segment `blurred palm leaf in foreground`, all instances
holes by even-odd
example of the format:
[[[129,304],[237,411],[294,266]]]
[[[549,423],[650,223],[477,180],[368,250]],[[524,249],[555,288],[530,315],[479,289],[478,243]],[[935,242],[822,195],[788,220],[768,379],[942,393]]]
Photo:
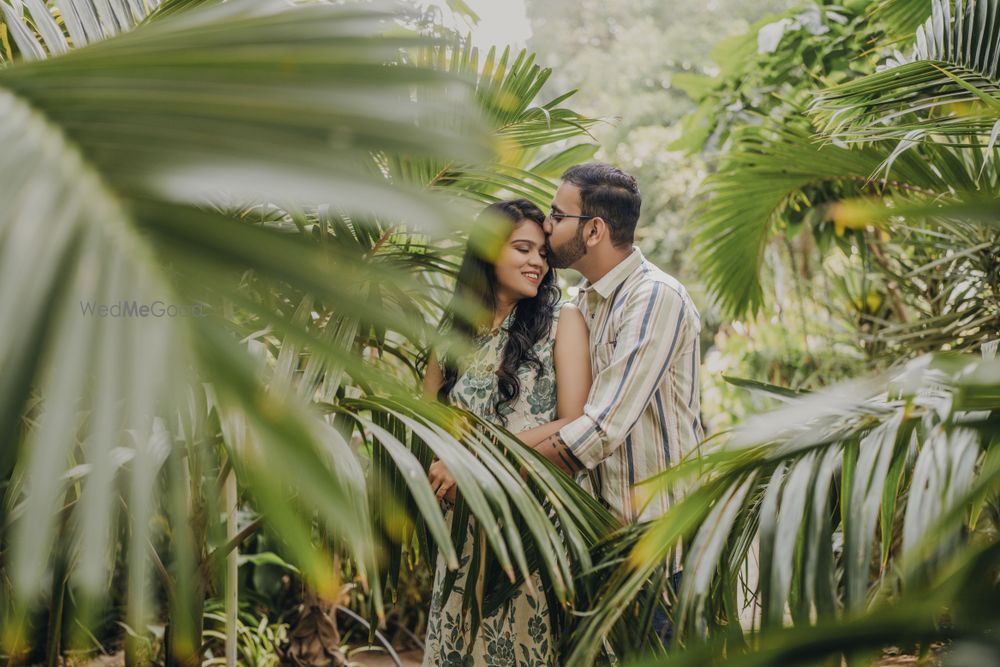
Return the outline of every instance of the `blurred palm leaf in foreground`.
[[[331,553],[346,554],[381,615],[383,582],[392,593],[401,568],[430,563],[437,548],[454,564],[455,534],[449,535],[423,474],[430,450],[453,466],[472,515],[487,527],[502,519],[507,528],[487,535],[503,584],[498,605],[532,569],[541,568],[555,609],[573,599],[575,573],[589,564],[588,549],[614,522],[579,490],[561,498],[568,480],[502,433],[457,427],[465,418],[410,401],[421,346],[441,344],[436,329],[459,245],[434,242],[435,235],[461,226],[428,188],[485,202],[510,193],[547,205],[560,166],[594,152],[576,145],[538,163],[539,147],[583,134],[593,122],[561,106],[568,93],[539,108],[530,103],[549,75],[526,55],[489,54],[481,70],[474,49],[431,43],[399,25],[398,13],[369,6],[307,6],[244,2],[198,8],[201,3],[167,2],[141,24],[146,7],[65,2],[62,25],[39,4],[4,13],[24,62],[0,70],[0,93],[7,107],[3,167],[6,207],[0,234],[0,301],[6,329],[0,357],[11,371],[0,384],[0,425],[19,445],[4,450],[3,552],[12,585],[4,590],[4,647],[17,652],[36,605],[50,587],[50,655],[57,655],[63,590],[76,591],[73,613],[84,626],[122,574],[111,567],[121,525],[128,536],[128,624],[142,635],[153,614],[152,596],[162,590],[169,604],[168,661],[197,662],[203,602],[227,553],[265,522],[323,596],[340,590]],[[219,534],[219,485],[231,469],[260,516],[230,541]],[[512,475],[508,456],[528,473]]]
[[[852,383],[793,399],[779,393],[788,406],[749,421],[734,433],[732,445],[689,465],[706,470],[707,480],[700,490],[649,529],[636,549],[634,564],[658,556],[677,535],[691,536],[676,613],[689,649],[677,656],[678,664],[721,664],[723,653],[740,665],[807,665],[840,654],[861,658],[886,647],[954,640],[953,651],[986,651],[995,659],[1000,653],[992,632],[998,619],[995,603],[1000,565],[996,542],[1000,511],[996,501],[1000,486],[1000,434],[994,412],[1000,405],[1000,362],[961,355],[924,356],[885,376]],[[735,590],[743,583],[760,592],[759,624],[769,631],[752,640],[753,652],[737,658],[745,646]],[[746,579],[747,560],[759,561],[759,578]],[[661,480],[667,485],[686,473],[679,470]],[[690,513],[700,516],[695,530],[687,529]],[[754,552],[754,539],[759,539],[759,558]]]
[[[141,625],[147,616],[146,581],[150,510],[160,501],[155,483],[162,464],[170,485],[163,504],[171,508],[175,562],[160,564],[179,585],[191,578],[182,552],[193,499],[185,497],[183,469],[217,433],[190,383],[211,379],[215,408],[245,416],[246,440],[228,443],[278,535],[288,540],[313,578],[322,582],[332,574],[322,553],[309,547],[313,512],[331,533],[344,537],[362,568],[374,565],[361,476],[344,467],[353,455],[333,429],[285,394],[269,393],[256,374],[257,365],[236,341],[216,304],[243,300],[238,273],[251,267],[262,279],[287,281],[369,317],[355,291],[360,281],[394,281],[395,274],[370,271],[357,255],[339,254],[264,226],[242,224],[202,206],[212,200],[310,203],[335,202],[344,211],[380,216],[434,231],[449,223],[446,210],[420,193],[389,184],[370,168],[372,153],[385,152],[476,162],[490,155],[490,138],[474,110],[468,85],[453,75],[415,66],[391,67],[401,49],[421,47],[425,41],[397,26],[392,15],[373,7],[289,6],[282,3],[238,2],[183,13],[48,60],[17,63],[0,70],[0,105],[4,110],[0,187],[5,205],[0,224],[0,312],[3,318],[0,424],[5,443],[0,466],[5,488],[2,542],[12,588],[4,590],[4,645],[15,650],[22,625],[8,614],[32,605],[49,575],[58,588],[70,562],[73,584],[94,597],[107,588],[119,493],[128,503],[131,621]],[[327,345],[322,351],[347,363],[352,348]],[[218,303],[192,303],[208,286]],[[413,86],[435,91],[434,97],[411,99]],[[274,326],[294,326],[272,309]],[[291,497],[284,489],[293,481],[300,495]]]

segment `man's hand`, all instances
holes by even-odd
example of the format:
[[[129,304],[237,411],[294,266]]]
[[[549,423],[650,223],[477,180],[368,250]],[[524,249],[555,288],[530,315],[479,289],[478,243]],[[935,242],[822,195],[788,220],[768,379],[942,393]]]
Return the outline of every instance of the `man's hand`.
[[[551,462],[560,468],[568,474],[573,475],[584,468],[583,464],[576,457],[565,443],[557,432],[544,440],[533,448],[540,453]]]
[[[439,500],[444,500],[450,503],[455,503],[457,487],[454,480],[447,468],[440,460],[435,460],[428,469],[428,478],[432,490]]]

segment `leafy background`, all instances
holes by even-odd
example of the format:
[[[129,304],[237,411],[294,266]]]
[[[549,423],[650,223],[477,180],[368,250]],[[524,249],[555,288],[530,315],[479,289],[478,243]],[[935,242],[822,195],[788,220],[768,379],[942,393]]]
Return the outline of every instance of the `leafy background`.
[[[710,1],[687,8],[641,0],[528,3],[534,36],[525,51],[482,53],[427,13],[362,3],[288,5],[264,2],[2,2],[0,280],[2,452],[0,639],[5,660],[56,663],[116,650],[128,664],[221,662],[227,649],[248,664],[338,664],[357,658],[362,645],[417,646],[424,628],[429,564],[461,551],[465,523],[446,527],[421,472],[436,455],[453,469],[462,494],[457,515],[476,518],[486,555],[484,605],[498,605],[525,573],[538,568],[564,634],[565,664],[593,665],[605,649],[658,664],[866,664],[891,647],[958,665],[997,663],[997,367],[988,358],[998,332],[996,216],[1000,6],[988,0]],[[427,349],[453,342],[435,329],[464,240],[487,247],[496,242],[465,223],[483,203],[514,194],[547,205],[562,169],[596,155],[636,173],[646,198],[640,246],[690,287],[704,316],[704,411],[711,435],[699,457],[669,472],[648,490],[684,484],[688,497],[660,521],[624,528],[564,477],[491,425],[413,399]],[[678,546],[687,572],[669,601],[678,634],[668,658],[650,633],[651,591]],[[80,303],[121,299],[200,305],[209,316],[155,320],[85,317]],[[465,3],[453,1],[449,10],[475,21]]]

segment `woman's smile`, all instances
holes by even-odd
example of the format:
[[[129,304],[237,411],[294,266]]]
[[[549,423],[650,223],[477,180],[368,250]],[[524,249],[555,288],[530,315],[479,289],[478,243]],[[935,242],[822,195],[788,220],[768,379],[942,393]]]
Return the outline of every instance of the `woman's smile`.
[[[522,220],[516,226],[495,262],[496,277],[498,293],[507,302],[534,297],[549,269],[546,257],[545,236],[540,226],[530,221],[526,222]]]

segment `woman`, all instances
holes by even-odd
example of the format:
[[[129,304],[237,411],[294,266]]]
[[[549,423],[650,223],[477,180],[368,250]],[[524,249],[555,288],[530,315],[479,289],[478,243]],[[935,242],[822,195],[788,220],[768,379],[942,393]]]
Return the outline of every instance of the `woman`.
[[[453,328],[471,335],[477,350],[460,364],[446,359],[441,367],[433,357],[429,361],[424,383],[425,394],[461,407],[507,428],[532,447],[581,414],[591,385],[588,331],[580,311],[570,304],[559,306],[554,271],[548,267],[542,211],[524,199],[493,204],[479,217],[479,224],[513,223],[513,230],[493,263],[468,250],[457,278],[456,296],[479,300],[489,317],[479,328],[452,317]],[[551,632],[546,599],[536,574],[533,591],[525,585],[506,607],[483,619],[476,637],[472,637],[469,620],[464,617],[462,599],[473,540],[467,539],[456,584],[447,599],[443,599],[442,583],[447,570],[443,558],[438,558],[423,665],[430,666],[556,665],[557,643]],[[441,462],[433,463],[428,476],[439,498],[450,500],[454,498],[454,482]]]

